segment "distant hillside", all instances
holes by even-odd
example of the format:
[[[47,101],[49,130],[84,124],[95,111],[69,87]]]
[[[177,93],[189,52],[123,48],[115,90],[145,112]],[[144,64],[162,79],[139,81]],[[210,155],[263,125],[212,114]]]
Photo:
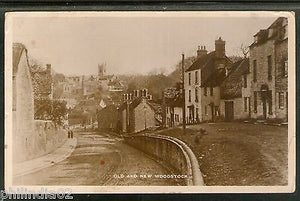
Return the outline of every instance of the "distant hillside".
[[[168,75],[168,79],[169,78],[175,81],[176,82],[180,82],[181,80],[181,75],[182,61],[180,61],[175,67],[173,72],[172,72]],[[195,60],[196,60],[196,56],[191,56],[193,57],[189,57],[185,58],[184,67],[185,70],[190,67]]]

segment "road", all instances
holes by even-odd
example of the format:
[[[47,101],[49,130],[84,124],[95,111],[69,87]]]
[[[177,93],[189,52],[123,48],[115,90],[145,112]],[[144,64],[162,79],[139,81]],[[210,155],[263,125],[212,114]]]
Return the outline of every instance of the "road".
[[[154,185],[158,186],[169,185],[183,185],[183,181],[177,181],[173,179],[166,179],[154,178],[154,175],[166,174],[170,174],[170,172],[143,153],[129,146],[123,142],[123,139],[105,133],[89,132],[75,132],[74,137],[77,137],[77,145],[72,155],[63,161],[36,172],[15,178],[14,179],[14,184],[27,185],[105,185],[137,185]],[[141,175],[152,175],[152,178],[142,178]]]

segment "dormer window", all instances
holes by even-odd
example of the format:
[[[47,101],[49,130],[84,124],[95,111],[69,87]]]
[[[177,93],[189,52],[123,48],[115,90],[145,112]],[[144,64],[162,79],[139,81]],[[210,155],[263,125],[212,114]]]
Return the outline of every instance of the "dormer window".
[[[273,29],[269,29],[268,32],[268,38],[271,38],[273,34],[274,30]]]

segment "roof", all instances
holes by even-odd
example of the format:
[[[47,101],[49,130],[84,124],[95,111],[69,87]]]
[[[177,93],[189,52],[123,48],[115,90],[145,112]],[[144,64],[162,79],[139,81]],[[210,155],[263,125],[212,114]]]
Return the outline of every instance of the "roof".
[[[215,57],[215,51],[214,51],[202,56],[196,59],[195,63],[194,61],[193,63],[186,71],[186,72],[195,70],[203,68],[205,65]]]
[[[225,77],[225,68],[221,69],[217,69],[217,64],[224,64],[224,67],[231,63],[230,59],[226,56],[222,57],[223,58],[218,58],[215,51],[213,51],[196,59],[196,61],[185,71],[187,72],[199,69],[201,69],[201,86],[204,87],[214,87],[220,85],[223,80]]]
[[[152,101],[147,101],[148,105],[150,105],[151,108],[152,106],[152,108],[155,112],[156,113],[161,114],[162,113],[162,109],[161,105]]]
[[[235,98],[242,97],[243,77],[245,74],[249,73],[249,60],[247,57],[246,59],[242,59],[228,66],[231,70],[227,77],[225,78],[220,87],[221,97],[223,99],[231,99]]]
[[[18,71],[18,67],[22,53],[24,52],[22,51],[25,51],[27,57],[27,50],[23,44],[19,43],[13,43],[13,53],[12,57],[13,55],[12,61],[13,59],[13,75],[16,75],[17,71]]]
[[[161,108],[160,104],[158,104],[152,101],[146,100],[146,102],[155,112],[156,113],[161,113]],[[132,110],[135,108],[142,102],[143,98],[139,97],[140,98],[135,98],[130,104],[129,109]],[[122,111],[127,108],[127,102],[124,102],[120,105],[119,110]]]
[[[258,40],[253,42],[250,46],[251,47],[255,45],[259,45],[262,44],[271,39],[277,40],[278,41],[285,40],[283,36],[285,31],[284,28],[285,24],[284,21],[288,19],[284,17],[279,17],[266,29],[262,29],[257,32],[254,36],[254,37],[258,37]],[[272,31],[272,32],[269,31],[273,30]],[[271,34],[271,35],[269,34],[270,32]]]
[[[120,87],[124,87],[123,86],[119,80],[113,80],[115,81],[110,81],[108,84],[108,86]]]
[[[100,115],[108,113],[117,112],[117,107],[114,105],[109,105],[104,108],[99,110],[97,110],[97,115]]]

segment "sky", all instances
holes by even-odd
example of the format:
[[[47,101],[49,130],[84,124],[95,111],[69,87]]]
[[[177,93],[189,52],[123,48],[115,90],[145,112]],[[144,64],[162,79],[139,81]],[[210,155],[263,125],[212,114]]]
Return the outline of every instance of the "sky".
[[[175,67],[181,58],[181,54],[184,53],[186,57],[195,56],[198,46],[205,46],[208,51],[214,51],[214,41],[221,36],[226,42],[226,53],[228,56],[237,55],[241,55],[240,44],[249,45],[253,42],[253,35],[261,29],[269,27],[278,16],[270,15],[261,16],[251,15],[236,17],[226,15],[220,16],[205,16],[200,13],[192,16],[183,14],[177,15],[169,15],[165,14],[141,15],[138,14],[125,16],[109,14],[111,15],[62,16],[64,15],[15,17],[14,16],[12,30],[13,42],[19,42],[24,44],[28,50],[29,57],[44,65],[50,63],[55,71],[61,73],[68,75],[85,75],[96,74],[98,64],[106,63],[107,72],[110,74],[146,74],[154,71],[158,69],[163,69],[167,72],[171,72]]]

